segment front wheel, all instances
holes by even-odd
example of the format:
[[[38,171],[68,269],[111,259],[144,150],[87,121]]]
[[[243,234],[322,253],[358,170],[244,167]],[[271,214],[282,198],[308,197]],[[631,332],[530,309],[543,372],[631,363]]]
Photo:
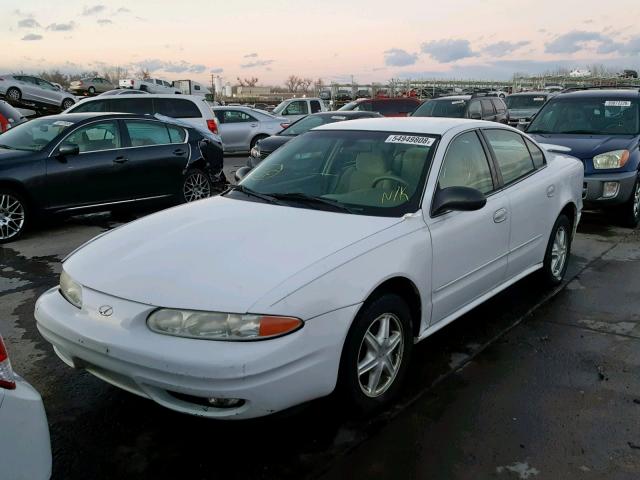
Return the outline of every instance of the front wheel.
[[[27,225],[28,215],[27,203],[22,196],[12,191],[4,189],[0,189],[0,244],[18,239],[24,232]]]
[[[71,99],[65,99],[62,104],[62,109],[65,110],[69,109],[70,108],[74,105],[75,102]]]
[[[180,199],[182,203],[189,203],[198,200],[210,197],[212,193],[212,184],[210,179],[206,173],[199,169],[192,169],[188,171],[183,180],[181,195]]]
[[[88,92],[90,95],[94,95],[96,93],[96,89],[92,86],[88,88]]]
[[[563,280],[567,270],[571,247],[572,233],[572,225],[569,219],[565,214],[561,214],[557,219],[552,230],[548,243],[541,273],[543,280],[550,286],[555,286],[560,284]]]
[[[356,318],[347,336],[343,350],[338,387],[345,399],[359,413],[368,414],[389,404],[397,394],[404,378],[413,347],[411,312],[406,302],[400,297],[394,294],[386,294],[365,305]]]
[[[262,135],[258,135],[251,140],[250,145],[250,149],[253,149],[257,143],[258,142],[263,139],[268,137],[267,135],[261,134]]]
[[[632,228],[636,228],[640,222],[640,180],[637,179],[633,188],[631,196],[628,201],[620,206],[618,212],[621,223],[623,227]]]
[[[11,103],[15,103],[20,102],[21,98],[21,91],[16,88],[9,88],[6,93],[6,97],[9,102]]]

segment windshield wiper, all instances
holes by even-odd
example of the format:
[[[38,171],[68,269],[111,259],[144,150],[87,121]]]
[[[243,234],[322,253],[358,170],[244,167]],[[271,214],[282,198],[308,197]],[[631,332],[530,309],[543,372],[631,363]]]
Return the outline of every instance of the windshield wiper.
[[[309,195],[301,192],[293,192],[289,193],[276,193],[270,194],[275,198],[281,200],[289,200],[309,204],[315,204],[332,207],[336,210],[349,213],[353,213],[352,209],[335,200],[327,199],[322,197]]]
[[[222,194],[225,194],[231,191],[238,191],[245,194],[245,195],[254,197],[262,200],[269,203],[276,204],[282,204],[276,200],[275,196],[260,193],[246,187],[242,185],[232,185]]]
[[[557,132],[560,134],[584,134],[595,135],[598,133],[588,130],[568,130],[570,131],[565,131]]]

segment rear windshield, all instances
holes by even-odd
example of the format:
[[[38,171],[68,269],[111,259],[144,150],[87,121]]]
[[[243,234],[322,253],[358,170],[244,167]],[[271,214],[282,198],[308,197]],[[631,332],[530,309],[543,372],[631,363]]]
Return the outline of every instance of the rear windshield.
[[[424,103],[413,112],[412,116],[421,117],[437,117],[460,118],[464,118],[466,109],[467,101],[463,99],[450,99],[446,100],[431,100]]]
[[[528,133],[607,135],[638,135],[640,131],[640,122],[637,99],[611,98],[604,96],[597,98],[592,97],[574,98],[555,98],[545,105],[527,129]]]
[[[508,109],[528,109],[541,108],[546,100],[546,95],[520,95],[516,96],[511,96],[507,97],[506,102]]]

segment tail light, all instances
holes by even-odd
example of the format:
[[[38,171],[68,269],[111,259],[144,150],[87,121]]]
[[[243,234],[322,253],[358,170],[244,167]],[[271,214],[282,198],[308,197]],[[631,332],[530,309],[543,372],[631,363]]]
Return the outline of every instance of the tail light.
[[[130,80],[130,83],[133,87],[134,83],[134,80],[132,80],[134,79]]]
[[[2,337],[0,337],[0,388],[12,390],[16,388],[15,378],[8,356],[6,349],[3,342]]]
[[[0,133],[2,133],[8,130],[10,127],[9,121],[2,115],[0,113]]]
[[[216,121],[214,120],[216,119],[211,119],[207,120],[207,126],[210,131],[215,134],[218,134],[218,126]]]
[[[285,129],[289,127],[290,125],[290,123],[282,123],[280,124],[283,129]]]

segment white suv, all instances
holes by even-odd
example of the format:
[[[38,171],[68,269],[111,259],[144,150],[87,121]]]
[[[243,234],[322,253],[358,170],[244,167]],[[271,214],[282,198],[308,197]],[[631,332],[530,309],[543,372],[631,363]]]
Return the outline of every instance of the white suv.
[[[149,93],[164,94],[178,94],[183,93],[177,88],[173,87],[170,82],[160,79],[148,79],[144,80],[136,79],[123,79],[119,81],[119,87],[122,88],[145,91]]]
[[[137,94],[125,94],[114,96],[101,96],[84,99],[64,113],[105,112],[131,113],[152,115],[159,114],[181,120],[197,128],[206,129],[213,133],[218,134],[218,123],[210,107],[204,97],[188,95],[158,94],[141,95]]]

